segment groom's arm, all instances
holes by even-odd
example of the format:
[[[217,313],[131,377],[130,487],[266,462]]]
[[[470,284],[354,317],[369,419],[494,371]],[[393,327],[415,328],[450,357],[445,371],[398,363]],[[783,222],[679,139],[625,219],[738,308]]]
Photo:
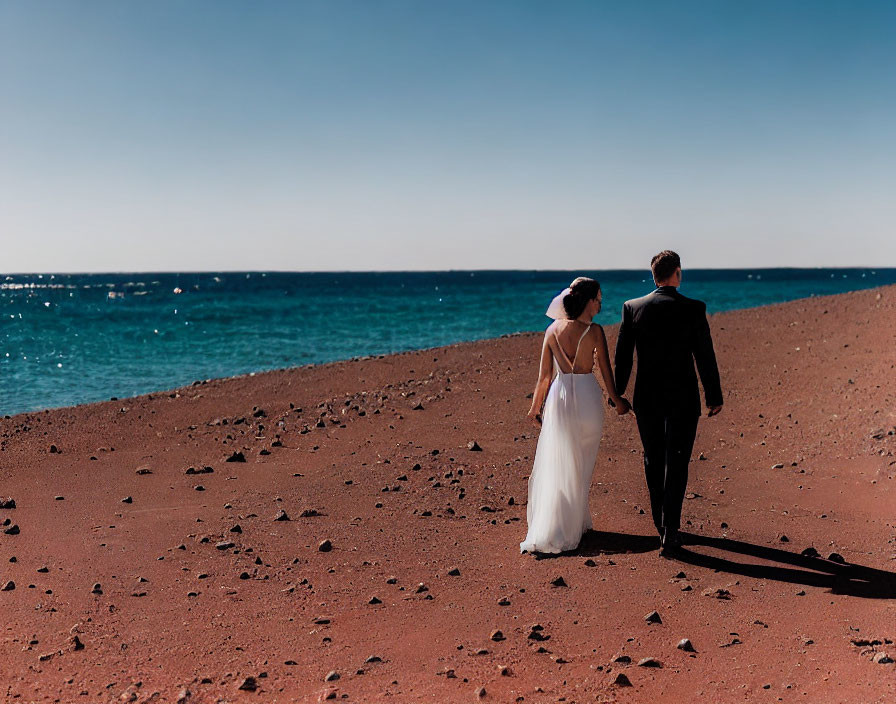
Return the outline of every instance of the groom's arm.
[[[622,317],[616,344],[614,359],[616,392],[621,396],[625,394],[633,366],[634,342],[634,332],[632,328],[632,320],[631,311],[628,305],[624,303]]]
[[[710,408],[723,406],[723,399],[718,368],[707,318],[705,304],[701,304],[698,313],[697,335],[693,353],[704,390],[706,405]]]

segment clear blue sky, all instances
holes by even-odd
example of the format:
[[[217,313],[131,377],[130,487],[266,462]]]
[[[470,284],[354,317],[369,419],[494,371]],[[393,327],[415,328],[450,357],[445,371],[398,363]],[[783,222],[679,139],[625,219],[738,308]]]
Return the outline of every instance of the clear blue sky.
[[[675,247],[690,267],[896,265],[896,2],[802,0],[513,2],[192,0],[152,2],[0,0],[0,271],[214,270],[243,269],[641,268],[657,249]]]

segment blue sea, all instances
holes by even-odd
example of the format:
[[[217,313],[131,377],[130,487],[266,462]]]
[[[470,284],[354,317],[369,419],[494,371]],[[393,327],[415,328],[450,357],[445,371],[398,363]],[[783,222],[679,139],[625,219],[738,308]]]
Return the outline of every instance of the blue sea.
[[[0,415],[135,395],[185,385],[195,380],[430,347],[541,329],[550,321],[543,314],[552,297],[578,275],[589,275],[602,282],[604,307],[597,320],[605,325],[618,322],[622,301],[654,289],[648,271],[466,271],[386,273],[290,273],[260,272],[103,274],[0,274]],[[686,270],[681,292],[706,301],[710,313],[896,283],[896,269],[760,269],[756,270]]]

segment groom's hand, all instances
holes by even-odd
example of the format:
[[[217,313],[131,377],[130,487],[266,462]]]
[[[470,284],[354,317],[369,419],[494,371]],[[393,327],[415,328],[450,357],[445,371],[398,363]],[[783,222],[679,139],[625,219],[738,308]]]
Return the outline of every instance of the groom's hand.
[[[707,417],[711,417],[721,412],[723,406],[719,405],[717,406],[709,406],[708,408]]]

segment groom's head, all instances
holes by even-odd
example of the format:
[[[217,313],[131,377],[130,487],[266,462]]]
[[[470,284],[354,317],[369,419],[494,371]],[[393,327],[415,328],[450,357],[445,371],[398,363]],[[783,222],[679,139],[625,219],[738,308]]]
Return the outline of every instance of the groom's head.
[[[651,268],[654,280],[657,286],[679,286],[681,282],[681,263],[679,255],[673,251],[669,250],[664,250],[652,258],[651,263]]]

